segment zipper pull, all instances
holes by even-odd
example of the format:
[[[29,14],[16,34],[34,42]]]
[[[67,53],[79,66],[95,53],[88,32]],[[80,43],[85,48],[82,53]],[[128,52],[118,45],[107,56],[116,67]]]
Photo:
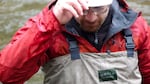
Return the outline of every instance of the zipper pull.
[[[95,44],[98,44],[98,36],[96,31],[95,36],[95,41],[94,39]]]

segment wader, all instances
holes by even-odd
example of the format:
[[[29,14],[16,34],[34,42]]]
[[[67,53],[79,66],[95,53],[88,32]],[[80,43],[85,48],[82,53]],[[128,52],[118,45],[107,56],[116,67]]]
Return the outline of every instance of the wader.
[[[127,30],[124,30],[124,36],[126,40],[126,47],[127,51],[122,51],[107,53],[79,53],[79,49],[77,45],[77,43],[74,38],[68,38],[68,39],[70,46],[70,54],[52,59],[46,64],[43,67],[45,74],[44,84],[141,84],[141,75],[139,71],[138,62],[138,58],[137,53],[138,52],[134,51],[134,44],[132,39],[132,35],[128,28]]]

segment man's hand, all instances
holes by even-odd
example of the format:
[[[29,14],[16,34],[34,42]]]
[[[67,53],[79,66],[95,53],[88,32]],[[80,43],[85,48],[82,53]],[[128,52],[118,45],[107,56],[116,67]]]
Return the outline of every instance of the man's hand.
[[[83,15],[83,10],[88,10],[88,8],[87,1],[85,0],[59,0],[55,3],[57,4],[53,7],[53,12],[56,17],[60,23],[61,24],[66,24],[72,17],[76,17],[77,18],[81,15]]]

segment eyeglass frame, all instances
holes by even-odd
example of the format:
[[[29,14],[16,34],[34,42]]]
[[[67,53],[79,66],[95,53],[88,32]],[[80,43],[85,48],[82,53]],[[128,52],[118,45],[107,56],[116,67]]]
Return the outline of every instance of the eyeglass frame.
[[[93,13],[97,15],[98,14],[104,13],[108,10],[108,6],[99,6],[97,7],[89,7],[89,10],[85,10],[83,11],[83,15],[88,15],[89,12],[95,12]]]

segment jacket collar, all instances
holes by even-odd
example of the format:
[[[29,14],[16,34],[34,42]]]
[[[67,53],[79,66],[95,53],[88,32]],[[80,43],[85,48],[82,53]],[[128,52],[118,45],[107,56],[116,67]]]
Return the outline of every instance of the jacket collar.
[[[106,38],[106,41],[112,36],[117,33],[123,30],[124,29],[130,28],[132,24],[133,24],[136,19],[138,15],[139,14],[134,11],[128,8],[126,3],[122,0],[113,0],[112,6],[113,12],[113,14],[112,23],[109,29],[108,34]]]

